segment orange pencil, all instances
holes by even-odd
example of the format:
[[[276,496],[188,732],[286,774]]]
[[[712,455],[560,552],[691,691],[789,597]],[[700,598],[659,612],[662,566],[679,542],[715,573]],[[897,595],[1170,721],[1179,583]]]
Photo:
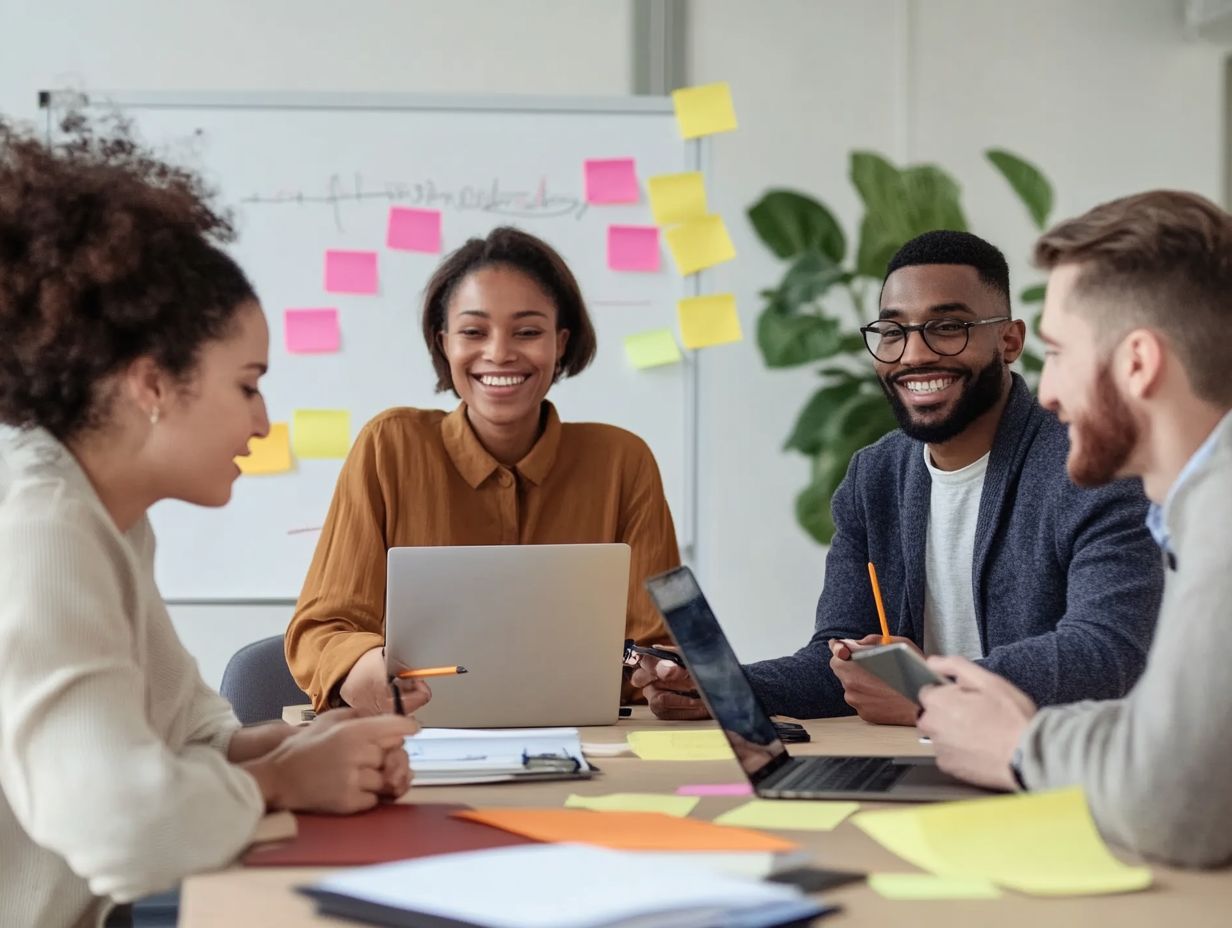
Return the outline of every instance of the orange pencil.
[[[882,644],[892,643],[879,584],[874,564],[870,561],[867,566],[882,632]]]
[[[461,666],[447,666],[443,667],[404,670],[397,673],[396,677],[400,679],[418,679],[469,673],[467,669]]]

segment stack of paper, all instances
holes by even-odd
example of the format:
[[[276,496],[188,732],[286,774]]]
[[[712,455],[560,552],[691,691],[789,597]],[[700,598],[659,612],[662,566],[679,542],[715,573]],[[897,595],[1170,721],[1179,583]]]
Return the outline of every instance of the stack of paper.
[[[764,928],[812,918],[827,911],[794,887],[729,876],[683,861],[676,862],[578,845],[551,845],[461,853],[338,872],[301,891],[318,901],[319,912],[386,925],[425,926],[447,923],[499,928],[705,928],[738,924],[743,928]]]
[[[438,729],[425,729],[405,739],[405,746],[413,772],[415,786],[494,782],[511,779],[574,776],[587,776],[593,771],[583,756],[577,728],[511,729]]]

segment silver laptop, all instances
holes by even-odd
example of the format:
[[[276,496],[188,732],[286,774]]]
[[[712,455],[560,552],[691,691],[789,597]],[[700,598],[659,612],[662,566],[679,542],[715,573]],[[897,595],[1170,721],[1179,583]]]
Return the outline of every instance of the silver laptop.
[[[827,799],[832,798],[924,801],[963,798],[989,794],[942,773],[930,757],[840,756],[792,757],[776,733],[774,725],[761,704],[689,568],[682,567],[648,580],[645,585],[662,615],[707,706],[728,739],[737,758],[758,797],[772,799]]]
[[[432,702],[415,714],[422,725],[436,727],[534,727],[614,724],[618,719],[631,549],[625,544],[394,547],[387,552],[386,657],[387,671],[461,665],[467,674],[428,679],[433,692]]]

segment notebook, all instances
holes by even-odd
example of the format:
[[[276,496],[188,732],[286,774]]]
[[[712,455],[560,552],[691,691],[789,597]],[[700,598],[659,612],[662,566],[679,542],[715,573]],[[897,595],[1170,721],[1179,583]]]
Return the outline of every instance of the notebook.
[[[417,928],[633,928],[729,928],[760,928],[804,922],[830,910],[805,896],[799,888],[724,875],[693,864],[580,845],[560,844],[478,851],[341,871],[299,890],[317,901],[318,912],[383,925]]]
[[[589,779],[596,772],[583,755],[578,729],[573,728],[511,729],[457,729],[429,728],[405,739],[405,746],[414,775],[414,786],[452,785],[527,780]]]
[[[348,816],[305,814],[296,815],[297,832],[290,840],[252,847],[242,859],[245,866],[357,866],[464,851],[535,843],[531,839],[452,816],[471,807],[460,804],[386,804],[368,811]]]

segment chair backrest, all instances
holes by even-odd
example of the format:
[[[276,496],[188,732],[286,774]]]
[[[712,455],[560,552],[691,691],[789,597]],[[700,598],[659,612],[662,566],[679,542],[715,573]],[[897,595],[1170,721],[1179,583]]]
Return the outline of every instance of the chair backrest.
[[[307,703],[310,699],[298,686],[287,665],[284,652],[284,636],[276,635],[246,645],[234,654],[225,668],[219,692],[231,703],[240,722],[246,725],[264,721],[281,719],[283,707]]]

